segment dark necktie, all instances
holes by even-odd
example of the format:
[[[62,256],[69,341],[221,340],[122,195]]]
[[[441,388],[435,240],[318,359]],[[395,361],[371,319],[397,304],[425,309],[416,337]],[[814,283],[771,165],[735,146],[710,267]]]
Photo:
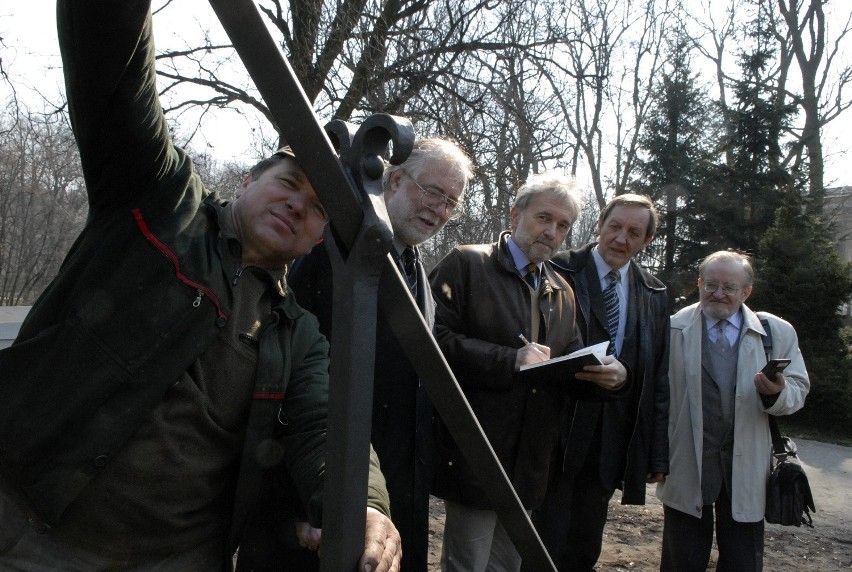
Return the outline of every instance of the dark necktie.
[[[538,268],[535,263],[529,263],[525,268],[527,272],[524,277],[525,281],[529,284],[532,289],[536,290],[536,277]]]
[[[403,251],[401,256],[403,272],[406,278],[409,288],[413,295],[416,295],[417,289],[417,277],[416,254],[412,247],[406,247]]]
[[[620,276],[617,271],[612,270],[606,276],[609,283],[603,292],[604,304],[607,323],[607,328],[610,338],[610,343],[607,350],[608,355],[615,354],[615,343],[618,330],[619,320],[619,303],[616,289]]]

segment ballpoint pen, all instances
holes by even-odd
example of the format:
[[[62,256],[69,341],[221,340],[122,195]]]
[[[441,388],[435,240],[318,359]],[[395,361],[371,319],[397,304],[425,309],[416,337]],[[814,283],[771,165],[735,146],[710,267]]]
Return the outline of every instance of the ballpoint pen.
[[[526,345],[530,344],[530,343],[524,335],[523,333],[518,333],[517,337],[518,337],[523,344]]]

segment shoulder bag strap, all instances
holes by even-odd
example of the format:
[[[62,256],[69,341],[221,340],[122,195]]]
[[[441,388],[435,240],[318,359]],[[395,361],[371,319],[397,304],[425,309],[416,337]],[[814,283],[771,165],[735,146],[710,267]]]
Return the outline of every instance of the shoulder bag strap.
[[[783,442],[781,434],[774,416],[768,414],[769,427],[773,445],[773,449],[776,456],[786,456],[787,452]]]
[[[768,415],[769,426],[775,455],[786,455],[786,449],[784,446],[781,434],[774,416]],[[762,336],[763,346],[767,362],[771,359],[772,345],[772,332],[767,317],[759,316],[762,325],[766,333]]]

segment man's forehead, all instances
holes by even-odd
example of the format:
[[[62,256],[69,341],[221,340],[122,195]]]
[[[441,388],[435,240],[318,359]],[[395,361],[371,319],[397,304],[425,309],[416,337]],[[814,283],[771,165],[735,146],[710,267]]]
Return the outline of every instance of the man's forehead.
[[[419,172],[411,172],[412,176],[416,178],[423,178],[423,186],[432,186],[438,188],[446,195],[456,198],[461,195],[464,189],[464,174],[456,162],[446,158],[435,157],[426,159],[423,162]]]
[[[566,213],[570,216],[573,211],[573,205],[567,197],[561,197],[547,192],[543,192],[532,196],[526,210],[534,214],[542,213],[546,212],[554,215],[558,212],[562,214]]]
[[[717,276],[724,278],[742,280],[745,276],[745,270],[741,265],[734,262],[721,260],[711,262],[705,267],[704,274],[705,278],[712,276],[716,277]]]
[[[313,190],[313,188],[303,169],[296,159],[289,156],[283,156],[283,159],[276,164],[272,169],[277,175],[288,175],[293,177],[298,183],[306,185]]]
[[[645,207],[638,205],[626,205],[622,204],[612,208],[604,223],[614,220],[622,222],[629,217],[636,217],[639,219],[633,222],[644,227],[650,220],[650,211]]]

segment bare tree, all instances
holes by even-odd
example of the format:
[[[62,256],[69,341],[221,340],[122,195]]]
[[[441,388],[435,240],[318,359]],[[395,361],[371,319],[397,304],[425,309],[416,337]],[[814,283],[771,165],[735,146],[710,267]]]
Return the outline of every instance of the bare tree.
[[[69,126],[62,115],[12,114],[7,111],[0,118],[0,305],[30,304],[57,272],[61,262],[83,225],[88,210],[77,149]]]
[[[700,10],[690,10],[683,6],[679,12],[684,20],[687,28],[697,29],[694,39],[693,48],[706,57],[713,65],[718,97],[718,103],[726,140],[732,140],[735,129],[732,109],[729,103],[728,88],[727,61],[726,56],[730,55],[731,44],[741,40],[743,35],[738,24],[738,17],[743,13],[746,0],[729,0],[725,8],[720,10],[718,3],[713,0],[704,0]],[[726,146],[725,163],[730,166],[735,162],[730,146]]]
[[[552,66],[542,69],[543,76],[552,86],[574,145],[569,160],[570,169],[576,174],[583,163],[587,169],[597,204],[601,208],[609,198],[611,186],[616,194],[624,192],[635,164],[636,146],[648,108],[650,92],[662,61],[661,48],[667,22],[668,6],[651,0],[640,5],[622,0],[584,0],[572,3],[564,10],[560,26],[563,41],[560,45],[561,53],[555,55]]]
[[[419,96],[409,104],[412,109],[428,109],[429,113],[421,115],[420,127],[434,128],[434,132],[454,138],[473,156],[478,166],[475,180],[465,199],[468,215],[447,229],[428,246],[427,262],[435,262],[456,244],[489,242],[495,240],[499,232],[508,228],[509,211],[517,189],[531,174],[555,165],[563,153],[564,125],[553,104],[553,95],[548,86],[540,82],[539,65],[533,61],[547,59],[556,41],[547,37],[547,22],[533,17],[535,13],[542,14],[543,3],[511,2],[502,4],[489,18],[495,22],[492,47],[500,45],[500,50],[473,51],[459,55],[456,77],[457,83],[452,93],[443,98]]]
[[[657,85],[664,61],[663,51],[667,36],[671,33],[669,24],[672,15],[667,0],[659,2],[649,0],[635,17],[630,42],[621,45],[619,59],[622,63],[619,82],[613,104],[616,128],[614,139],[611,144],[614,149],[615,163],[611,175],[607,176],[616,195],[625,193],[635,170],[639,141],[644,128],[652,101],[652,95]]]
[[[201,179],[209,191],[218,192],[225,200],[233,200],[250,166],[233,161],[221,162],[208,153],[202,154],[196,152],[191,148],[186,149]]]
[[[749,42],[772,40],[775,44],[762,46],[773,56],[773,67],[765,72],[764,87],[773,92],[773,104],[777,110],[794,109],[800,111],[801,123],[795,123],[786,133],[788,151],[779,160],[782,166],[796,173],[804,166],[807,170],[809,193],[813,198],[820,198],[824,190],[824,161],[821,130],[852,105],[848,91],[852,76],[852,66],[842,60],[842,49],[852,29],[852,16],[846,11],[830,25],[832,13],[826,14],[827,0],[731,0],[722,14],[713,3],[706,2],[701,12],[688,18],[691,26],[701,32],[695,36],[695,47],[714,64],[721,108],[729,138],[734,134],[733,112],[728,103],[731,88],[738,80],[728,72],[727,54],[747,51]],[[729,145],[725,163],[731,167],[733,160]],[[748,33],[748,27],[755,29],[761,33]]]
[[[828,0],[777,0],[777,6],[787,29],[778,32],[779,44],[783,49],[788,47],[798,66],[802,82],[800,93],[792,95],[792,100],[804,115],[804,123],[791,148],[794,170],[802,159],[803,150],[807,160],[809,190],[811,197],[822,197],[824,193],[824,162],[821,129],[852,105],[848,90],[852,77],[852,65],[841,63],[838,59],[842,40],[851,32],[852,14],[847,11],[845,19],[838,22],[839,27],[832,42],[826,29],[826,14],[823,8],[828,5]]]
[[[15,86],[10,80],[8,71],[4,61],[4,54],[8,52],[9,50],[2,36],[0,36],[0,85],[5,85],[11,88],[13,102],[18,98],[15,92]]]
[[[428,88],[438,98],[443,91],[455,95],[455,63],[461,54],[475,50],[494,50],[503,47],[493,40],[502,23],[482,15],[495,13],[486,0],[349,0],[338,2],[327,0],[294,0],[286,4],[278,0],[259,2],[259,8],[279,35],[279,40],[308,98],[321,116],[346,120],[378,111],[399,113],[410,99]],[[169,51],[159,54],[160,74],[168,82],[163,92],[168,93],[188,84],[207,89],[208,97],[188,100],[178,99],[166,112],[192,106],[204,109],[252,107],[274,125],[271,115],[246,78],[221,73],[224,67],[233,61],[233,51],[228,45],[212,43],[208,38],[204,45]]]

